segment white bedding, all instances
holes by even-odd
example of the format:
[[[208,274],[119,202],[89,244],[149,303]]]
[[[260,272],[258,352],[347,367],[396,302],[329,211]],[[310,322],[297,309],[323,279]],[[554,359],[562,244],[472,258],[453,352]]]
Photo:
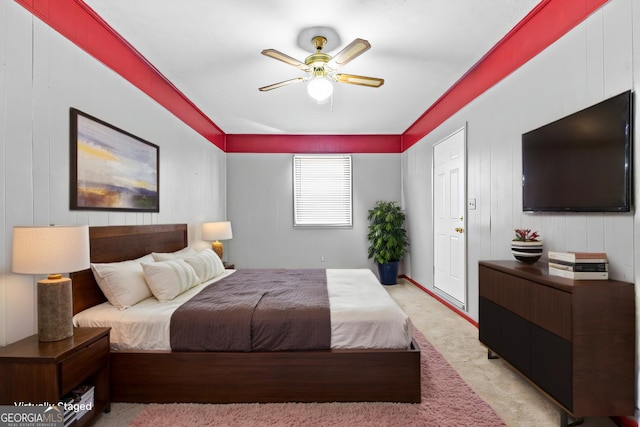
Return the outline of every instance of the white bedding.
[[[327,283],[330,307],[331,323],[331,349],[388,349],[393,348],[404,349],[409,347],[412,337],[412,326],[409,318],[389,295],[371,271],[367,269],[327,269]],[[206,287],[232,274],[235,270],[227,270],[223,275],[187,291],[169,302],[160,302],[152,296],[125,310],[117,308],[106,302],[81,312],[74,316],[74,325],[80,327],[112,327],[110,337],[112,350],[170,350],[170,337],[169,328],[171,315],[178,307]]]

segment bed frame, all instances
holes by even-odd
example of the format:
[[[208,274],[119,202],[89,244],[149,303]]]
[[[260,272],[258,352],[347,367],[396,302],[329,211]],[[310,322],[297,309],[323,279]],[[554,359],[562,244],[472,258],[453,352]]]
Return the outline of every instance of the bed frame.
[[[112,400],[122,402],[158,403],[181,402],[207,403],[276,402],[331,402],[380,401],[418,403],[421,399],[420,370],[420,350],[414,340],[409,350],[339,350],[275,352],[183,352],[161,351],[112,351],[110,359]],[[188,246],[186,224],[90,227],[91,262],[114,262],[137,258],[152,252],[172,252]],[[80,311],[106,301],[90,269],[72,273],[74,314]]]

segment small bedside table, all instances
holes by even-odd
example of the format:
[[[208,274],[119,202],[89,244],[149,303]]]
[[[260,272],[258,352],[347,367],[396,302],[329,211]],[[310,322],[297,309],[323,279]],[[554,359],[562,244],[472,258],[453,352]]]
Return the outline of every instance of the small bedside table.
[[[223,264],[226,270],[227,269],[235,269],[235,264],[230,264],[226,262],[223,262]]]
[[[109,337],[110,328],[75,328],[73,336],[63,340],[52,342],[40,342],[36,334],[0,349],[0,377],[5,385],[0,390],[0,405],[12,405],[16,402],[57,404],[61,398],[80,385],[87,384],[94,386],[94,406],[91,412],[76,421],[75,426],[83,426],[91,423],[101,411],[110,412],[109,367],[110,348]]]

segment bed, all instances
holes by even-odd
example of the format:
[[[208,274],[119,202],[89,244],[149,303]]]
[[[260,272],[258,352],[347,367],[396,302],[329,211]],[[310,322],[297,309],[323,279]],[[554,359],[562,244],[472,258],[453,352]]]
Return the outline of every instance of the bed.
[[[199,403],[367,401],[420,402],[420,349],[412,340],[408,348],[376,349],[332,349],[323,350],[238,352],[172,351],[162,347],[158,349],[112,349],[110,359],[112,400],[123,402],[190,402]],[[162,225],[90,227],[91,262],[96,263],[109,263],[139,258],[152,252],[175,252],[188,246],[187,226],[183,224]],[[98,286],[91,269],[72,273],[74,315],[105,304],[106,298]]]

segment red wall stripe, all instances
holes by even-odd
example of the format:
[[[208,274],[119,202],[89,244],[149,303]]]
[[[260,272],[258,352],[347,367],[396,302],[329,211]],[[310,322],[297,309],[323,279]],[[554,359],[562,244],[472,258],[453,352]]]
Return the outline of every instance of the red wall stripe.
[[[593,12],[609,0],[545,0],[538,5],[459,80],[444,94],[416,121],[402,134],[402,152],[413,145],[474,99],[541,52],[585,19]]]
[[[308,135],[227,135],[188,99],[151,64],[80,0],[14,0],[64,36],[128,80],[218,147],[228,152],[318,152],[325,149],[334,152],[402,152],[414,144],[478,96],[525,63],[577,25],[609,0],[544,0],[519,23],[456,83],[430,107],[401,136],[389,135],[350,135],[346,136]]]
[[[246,134],[227,134],[226,151],[230,153],[401,153],[401,135],[289,135],[267,134],[250,135]]]
[[[119,35],[81,0],[14,0],[48,25],[89,54],[119,74],[167,109],[185,123],[221,149],[225,148],[225,133],[168,80],[134,48]]]

